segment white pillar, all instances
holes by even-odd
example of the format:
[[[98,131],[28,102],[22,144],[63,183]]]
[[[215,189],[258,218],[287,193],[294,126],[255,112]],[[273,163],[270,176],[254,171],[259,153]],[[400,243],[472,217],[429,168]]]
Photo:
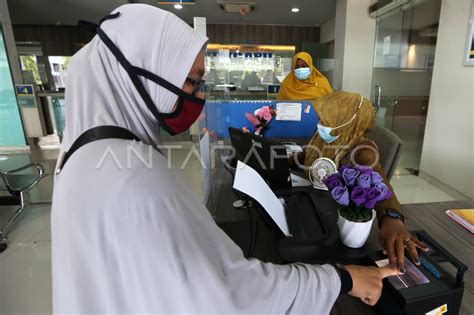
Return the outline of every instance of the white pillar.
[[[203,35],[207,36],[206,23],[206,18],[204,17],[194,17],[193,22],[195,31],[196,30]],[[198,136],[199,134],[199,123],[197,122],[193,124],[189,130],[190,131],[190,135],[194,136]]]
[[[336,11],[335,40],[335,64],[334,89],[363,94],[365,97],[370,98],[372,87],[372,79],[373,61],[375,42],[376,24],[376,20],[368,15],[368,9],[373,0],[337,0]]]
[[[474,66],[464,66],[469,26],[469,17],[474,18],[474,3],[470,0],[443,0],[441,9],[436,49],[427,119],[421,160],[420,171],[433,177],[445,184],[474,199]]]
[[[343,72],[343,64],[345,47],[346,25],[346,20],[347,0],[337,0],[336,7],[335,30],[334,56],[335,62],[334,74],[333,79],[333,86],[334,90],[342,90]]]
[[[18,56],[10,17],[7,0],[0,0],[0,19],[1,27],[3,32],[4,40],[8,56],[10,68],[12,75],[14,84],[22,84],[21,74]]]
[[[194,29],[198,31],[200,33],[207,36],[206,22],[206,18],[204,17],[194,17],[193,21],[194,23]]]

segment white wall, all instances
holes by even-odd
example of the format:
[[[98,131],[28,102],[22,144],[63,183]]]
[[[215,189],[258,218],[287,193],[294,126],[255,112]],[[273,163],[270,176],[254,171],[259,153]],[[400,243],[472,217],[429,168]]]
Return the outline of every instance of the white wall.
[[[334,88],[362,94],[370,99],[372,87],[372,73],[375,42],[376,20],[368,16],[368,8],[372,0],[337,0],[336,10],[335,33],[335,65]]]
[[[443,0],[439,28],[430,100],[421,164],[421,170],[457,190],[469,196],[474,199],[474,110],[474,67],[467,67],[463,65],[468,29],[468,24],[472,0]]]
[[[320,37],[320,42],[323,43],[327,43],[333,41],[335,38],[335,18],[333,18],[321,26]]]
[[[336,5],[335,30],[334,57],[335,61],[333,77],[333,90],[342,90],[343,70],[343,64],[345,45],[346,21],[347,4],[347,0],[337,0]]]

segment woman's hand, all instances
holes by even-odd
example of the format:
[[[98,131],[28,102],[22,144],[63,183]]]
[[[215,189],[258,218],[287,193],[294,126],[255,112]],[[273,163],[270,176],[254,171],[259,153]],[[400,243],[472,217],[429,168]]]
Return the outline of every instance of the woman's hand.
[[[351,265],[346,265],[345,268],[351,276],[353,284],[352,290],[348,294],[361,299],[365,303],[372,306],[376,304],[381,295],[383,286],[382,281],[385,277],[396,275],[398,274],[398,270],[391,269],[387,266],[382,268]]]
[[[398,219],[388,217],[384,217],[382,223],[380,230],[380,240],[389,258],[389,266],[393,269],[399,268],[401,273],[405,273],[404,258],[404,249],[407,248],[408,252],[416,265],[420,264],[419,256],[417,251],[417,247],[427,252],[428,247],[407,231],[402,221]]]

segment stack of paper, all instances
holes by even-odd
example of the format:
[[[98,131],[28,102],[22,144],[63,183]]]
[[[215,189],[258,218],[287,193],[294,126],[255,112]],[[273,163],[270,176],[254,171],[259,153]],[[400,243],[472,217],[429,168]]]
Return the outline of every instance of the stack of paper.
[[[454,209],[452,210],[448,210],[447,209],[446,214],[455,221],[474,234],[474,209]]]
[[[303,148],[299,145],[295,144],[284,144],[287,152],[289,154],[294,153],[298,153],[303,152]]]

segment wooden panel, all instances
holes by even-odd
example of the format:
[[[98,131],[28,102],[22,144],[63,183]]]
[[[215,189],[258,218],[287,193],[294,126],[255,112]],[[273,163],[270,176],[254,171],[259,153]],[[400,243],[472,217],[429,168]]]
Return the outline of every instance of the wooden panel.
[[[316,27],[289,26],[275,25],[246,25],[236,24],[232,25],[228,24],[207,24],[207,31],[210,43],[229,44],[249,44],[253,45],[257,44],[266,45],[295,45],[297,50],[301,49],[302,42],[319,42],[320,36],[320,28]]]
[[[15,41],[35,41],[40,42],[45,55],[52,56],[56,55],[63,56],[71,56],[75,52],[74,47],[77,48],[79,43],[86,43],[90,41],[95,34],[76,26],[41,26],[19,25],[14,25],[13,28],[15,39]]]
[[[316,27],[270,25],[219,24],[207,24],[207,30],[210,43],[229,44],[295,45],[297,50],[301,50],[302,42],[319,42],[320,34],[320,28]],[[92,40],[93,34],[88,31],[76,26],[43,26],[21,25],[13,25],[15,41],[36,41],[41,43],[45,55],[72,55],[80,44],[84,44]]]
[[[429,101],[429,97],[398,97],[398,102],[394,107],[394,116],[426,116],[427,114]]]

